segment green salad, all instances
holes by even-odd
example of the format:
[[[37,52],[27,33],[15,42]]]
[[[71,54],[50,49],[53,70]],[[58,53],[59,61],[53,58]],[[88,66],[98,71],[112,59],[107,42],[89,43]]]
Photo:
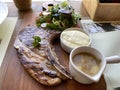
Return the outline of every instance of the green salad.
[[[57,5],[52,6],[52,8],[48,9],[47,13],[45,14],[44,10],[43,12],[40,12],[39,17],[36,18],[36,26],[41,27],[41,26],[44,22],[46,28],[54,30],[63,30],[67,28],[72,27],[76,25],[77,25],[77,21],[81,19],[81,18],[79,14],[75,12],[72,6],[68,5],[68,4],[66,1],[59,4],[55,4]]]

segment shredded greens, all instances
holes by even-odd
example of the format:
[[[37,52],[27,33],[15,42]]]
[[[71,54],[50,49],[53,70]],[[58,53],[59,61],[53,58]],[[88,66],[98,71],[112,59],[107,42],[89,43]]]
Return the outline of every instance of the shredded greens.
[[[39,15],[39,17],[37,17],[36,22],[36,26],[40,27],[42,23],[47,23],[46,26],[46,28],[54,30],[63,30],[70,27],[74,26],[78,23],[76,22],[81,19],[79,14],[75,12],[72,6],[68,5],[69,4],[65,1],[59,4],[54,5],[52,8],[47,11],[48,12],[50,12],[46,15],[45,16],[43,12],[42,11]]]

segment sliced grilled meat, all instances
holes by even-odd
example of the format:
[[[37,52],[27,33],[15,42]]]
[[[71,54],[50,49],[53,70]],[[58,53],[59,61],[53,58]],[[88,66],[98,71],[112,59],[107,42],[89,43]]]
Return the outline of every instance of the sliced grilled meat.
[[[24,29],[20,31],[15,41],[14,46],[18,51],[18,55],[22,64],[26,70],[27,70],[29,74],[39,82],[42,84],[50,86],[55,85],[61,83],[62,80],[67,80],[65,79],[71,78],[71,76],[67,71],[59,62],[56,54],[52,45],[51,44],[52,40],[57,36],[57,38],[60,34],[60,32],[50,30],[46,30],[41,28],[38,28],[34,26],[28,26],[30,27],[22,28]],[[41,38],[40,46],[36,48],[35,49],[32,45],[33,39],[32,37],[35,36],[40,36]]]

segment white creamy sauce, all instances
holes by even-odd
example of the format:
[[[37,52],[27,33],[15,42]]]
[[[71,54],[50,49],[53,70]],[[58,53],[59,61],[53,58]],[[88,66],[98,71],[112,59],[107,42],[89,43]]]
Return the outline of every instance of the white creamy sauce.
[[[72,31],[64,31],[62,34],[63,41],[66,45],[72,47],[70,48],[74,48],[80,46],[84,46],[89,44],[90,39],[88,35],[80,31],[74,30],[70,30]]]

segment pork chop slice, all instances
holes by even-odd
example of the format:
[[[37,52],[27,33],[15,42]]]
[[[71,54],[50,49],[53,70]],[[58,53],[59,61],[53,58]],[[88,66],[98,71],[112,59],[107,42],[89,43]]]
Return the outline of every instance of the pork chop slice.
[[[44,85],[51,86],[61,83],[62,81],[67,79],[71,77],[67,70],[61,65],[60,64],[58,60],[57,56],[51,43],[54,38],[59,36],[61,32],[49,30],[46,30],[42,28],[38,28],[34,26],[30,26],[22,29],[19,33],[15,41],[14,46],[18,51],[18,55],[20,59],[20,61],[28,73],[40,83]],[[40,46],[36,48],[35,49],[32,45],[33,39],[32,37],[35,36],[39,36],[41,39]],[[59,64],[59,68],[58,66]],[[51,57],[53,58],[50,58]]]

